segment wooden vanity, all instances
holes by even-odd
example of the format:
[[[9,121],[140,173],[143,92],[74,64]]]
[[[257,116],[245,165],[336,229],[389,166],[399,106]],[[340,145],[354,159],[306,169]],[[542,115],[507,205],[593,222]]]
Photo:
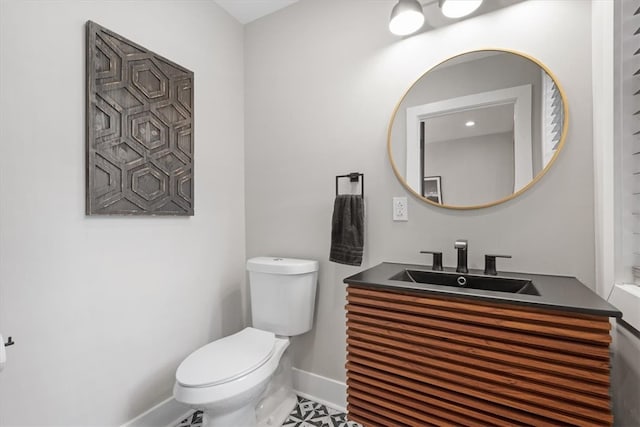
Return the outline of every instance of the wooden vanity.
[[[366,426],[488,425],[558,425],[595,426],[612,425],[610,394],[610,316],[619,316],[618,312],[573,278],[564,278],[544,284],[545,278],[558,277],[533,275],[541,296],[495,296],[496,292],[437,291],[429,288],[413,289],[406,285],[392,286],[385,278],[391,277],[389,263],[384,263],[347,280],[347,377],[349,418]],[[550,305],[547,300],[554,293],[565,294],[574,299],[573,305]],[[576,293],[582,291],[570,284],[572,279],[589,292],[576,302]],[[568,289],[556,289],[564,282]],[[374,280],[377,268],[381,279]]]

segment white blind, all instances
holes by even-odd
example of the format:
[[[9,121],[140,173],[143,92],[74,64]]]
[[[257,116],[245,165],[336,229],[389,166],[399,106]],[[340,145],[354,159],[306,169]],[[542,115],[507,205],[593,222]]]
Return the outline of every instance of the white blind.
[[[622,198],[622,219],[623,227],[622,231],[623,259],[626,281],[640,283],[640,0],[622,0],[620,4],[622,9],[620,14],[619,29],[621,47],[620,52],[619,84],[620,104],[621,142],[622,180],[623,191]]]
[[[548,164],[550,160],[556,152],[561,139],[564,120],[564,111],[562,98],[559,90],[553,79],[543,70],[541,70],[542,81],[542,152],[543,166]]]

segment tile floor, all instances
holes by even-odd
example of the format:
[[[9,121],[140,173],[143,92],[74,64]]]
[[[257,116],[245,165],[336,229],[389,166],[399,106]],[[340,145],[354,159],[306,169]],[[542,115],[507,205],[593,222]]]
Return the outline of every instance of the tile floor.
[[[282,427],[362,427],[358,423],[347,420],[346,414],[311,400],[303,398],[298,396],[298,401],[296,406],[289,416]],[[187,418],[180,422],[177,427],[202,427],[202,411],[196,411]]]

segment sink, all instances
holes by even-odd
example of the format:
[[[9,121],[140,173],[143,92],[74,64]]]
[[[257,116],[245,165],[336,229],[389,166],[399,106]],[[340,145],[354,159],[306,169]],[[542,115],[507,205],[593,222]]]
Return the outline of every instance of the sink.
[[[389,280],[395,280],[407,282],[454,287],[519,294],[540,295],[531,281],[526,279],[518,279],[496,276],[488,276],[447,272],[426,271],[405,269],[389,278]]]

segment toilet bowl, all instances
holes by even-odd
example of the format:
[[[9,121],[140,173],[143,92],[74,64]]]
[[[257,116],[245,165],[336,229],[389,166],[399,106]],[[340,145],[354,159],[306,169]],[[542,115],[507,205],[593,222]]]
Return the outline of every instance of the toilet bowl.
[[[256,414],[256,409],[281,361],[283,355],[289,344],[288,338],[276,338],[273,333],[249,327],[235,334],[210,343],[193,353],[182,362],[176,373],[176,382],[174,386],[174,397],[179,401],[204,411],[203,427],[230,427],[253,426],[259,424]]]
[[[173,395],[177,401],[204,411],[203,427],[280,427],[296,404],[296,397],[292,389],[291,366],[286,353],[290,337],[308,332],[312,327],[318,267],[318,261],[285,258],[257,257],[247,261],[249,276],[253,326],[205,345],[188,356],[177,369]]]

